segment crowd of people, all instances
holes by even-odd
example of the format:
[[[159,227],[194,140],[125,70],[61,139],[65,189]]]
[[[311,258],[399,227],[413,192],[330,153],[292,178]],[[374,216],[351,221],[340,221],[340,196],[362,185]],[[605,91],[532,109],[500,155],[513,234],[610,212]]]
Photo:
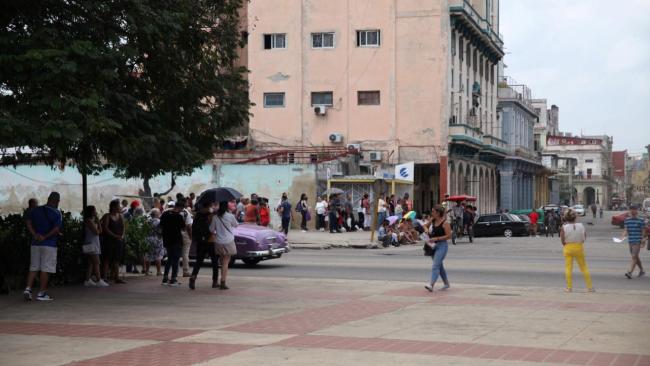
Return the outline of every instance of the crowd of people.
[[[139,200],[128,201],[115,199],[109,203],[108,212],[100,217],[95,206],[86,206],[83,211],[83,253],[88,257],[84,286],[103,287],[125,283],[119,269],[125,264],[128,272],[152,275],[151,268],[155,266],[157,276],[161,276],[163,286],[179,286],[179,267],[182,262],[182,276],[189,278],[188,288],[195,289],[198,274],[207,256],[212,260],[212,287],[226,290],[230,258],[237,254],[233,229],[242,223],[270,226],[271,213],[268,199],[254,194],[240,199],[220,202],[197,203],[194,193],[185,196],[179,193],[174,199],[154,196],[151,208],[147,211]],[[401,199],[392,195],[378,200],[378,238],[384,247],[424,242],[425,254],[433,258],[431,281],[424,287],[431,292],[440,277],[446,290],[450,286],[444,264],[453,230],[459,226],[468,230],[478,217],[477,208],[469,204],[459,203],[450,208],[445,205],[435,205],[430,215],[416,216],[409,195],[405,194]],[[39,206],[37,199],[30,199],[25,213],[27,229],[32,236],[29,271],[24,296],[26,300],[32,300],[32,287],[38,276],[40,288],[35,299],[43,301],[53,300],[47,291],[49,274],[56,273],[57,243],[63,229],[62,213],[58,208],[61,198],[58,192],[51,192],[45,205]],[[370,229],[371,205],[368,194],[363,195],[356,208],[350,195],[334,194],[320,197],[314,208],[317,230],[334,233]],[[575,259],[583,273],[589,291],[594,291],[584,254],[585,227],[577,221],[576,211],[569,209],[561,215],[555,211],[545,212],[544,225],[559,225],[565,263],[567,291],[572,291],[572,266]],[[638,253],[647,241],[646,221],[638,215],[638,206],[632,206],[629,217],[625,220],[623,237],[628,239],[632,263],[626,277],[631,279],[635,268],[639,268],[638,277],[646,275]],[[141,216],[150,224],[151,229],[146,239],[149,251],[136,261],[127,261],[125,237],[129,223]],[[287,235],[293,211],[299,214],[301,231],[306,231],[312,210],[305,193],[293,206],[284,192],[274,208],[281,219],[280,229]],[[189,254],[192,243],[196,244],[196,261],[190,273]],[[538,215],[534,209],[529,215],[535,227]],[[137,272],[137,265],[142,265],[142,272]],[[163,268],[162,263],[165,256],[167,260]]]
[[[207,255],[212,261],[212,288],[229,289],[226,284],[230,259],[236,252],[233,230],[238,224],[235,215],[237,209],[235,200],[205,204],[194,203],[196,196],[192,193],[186,196],[180,193],[174,198],[153,197],[152,207],[147,211],[139,200],[130,201],[115,199],[109,203],[108,212],[100,217],[97,208],[91,205],[85,207],[82,213],[82,252],[88,258],[84,285],[88,287],[105,287],[126,283],[119,270],[124,266],[127,272],[152,275],[151,268],[155,266],[157,276],[162,277],[162,284],[166,286],[181,286],[179,269],[182,262],[182,276],[189,278],[189,288],[195,290],[197,275]],[[26,288],[23,293],[26,300],[33,300],[32,287],[38,275],[40,288],[35,299],[42,301],[51,301],[52,297],[47,293],[49,274],[56,273],[57,253],[57,242],[63,230],[62,214],[58,207],[61,198],[59,193],[51,192],[45,205],[39,207],[37,199],[31,199],[25,212],[26,226],[32,238],[29,271]],[[140,216],[147,221],[151,228],[146,238],[148,251],[135,261],[127,256],[126,234],[128,226]],[[196,262],[190,273],[189,257],[192,241],[196,246]],[[137,268],[138,264],[143,267],[140,273]],[[161,262],[167,257],[164,267]]]

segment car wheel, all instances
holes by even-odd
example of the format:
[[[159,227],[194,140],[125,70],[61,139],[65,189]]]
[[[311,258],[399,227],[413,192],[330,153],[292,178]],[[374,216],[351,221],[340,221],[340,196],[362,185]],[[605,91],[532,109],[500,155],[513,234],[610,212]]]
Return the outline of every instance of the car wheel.
[[[503,237],[507,237],[509,238],[513,236],[513,233],[511,229],[505,229],[503,235],[505,236]]]
[[[246,264],[246,265],[251,266],[257,265],[261,260],[262,259],[256,258],[255,259],[249,258],[245,258],[241,260]]]

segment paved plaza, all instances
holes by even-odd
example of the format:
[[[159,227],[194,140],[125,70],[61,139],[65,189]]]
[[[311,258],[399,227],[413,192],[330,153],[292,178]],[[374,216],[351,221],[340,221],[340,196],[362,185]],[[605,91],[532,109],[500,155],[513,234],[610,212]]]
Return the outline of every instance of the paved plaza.
[[[127,283],[103,289],[68,286],[51,289],[56,301],[24,303],[19,293],[0,297],[0,365],[249,365],[257,363],[272,365],[584,365],[633,366],[650,365],[650,278],[627,280],[621,277],[627,263],[625,248],[609,243],[619,230],[602,224],[591,238],[587,251],[598,292],[586,293],[580,273],[575,272],[575,293],[563,293],[562,259],[557,248],[557,238],[478,239],[474,244],[463,243],[451,248],[447,267],[453,287],[445,292],[428,293],[423,287],[431,262],[420,255],[421,248],[295,250],[284,258],[262,263],[255,268],[234,267],[227,291],[210,288],[209,267],[204,268],[193,292],[184,285],[176,288],[160,286],[160,277],[132,276]],[[538,285],[513,282],[528,272],[539,278]],[[498,271],[508,278],[494,275],[491,271]],[[361,268],[357,273],[347,267]],[[476,273],[484,273],[487,281]]]

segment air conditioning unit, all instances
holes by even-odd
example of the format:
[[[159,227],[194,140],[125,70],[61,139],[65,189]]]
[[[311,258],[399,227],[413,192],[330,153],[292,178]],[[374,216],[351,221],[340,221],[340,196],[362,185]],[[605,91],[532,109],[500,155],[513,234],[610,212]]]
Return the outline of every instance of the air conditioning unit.
[[[343,140],[343,135],[339,133],[332,133],[329,135],[329,139],[331,143],[341,143]]]
[[[315,106],[314,109],[315,114],[319,116],[325,116],[327,111],[327,107],[323,105],[319,106]]]
[[[361,144],[347,144],[347,149],[348,151],[352,151],[358,153],[360,153],[361,149]]]
[[[372,151],[374,152],[369,152],[369,160],[372,161],[382,161],[382,153],[379,151]]]

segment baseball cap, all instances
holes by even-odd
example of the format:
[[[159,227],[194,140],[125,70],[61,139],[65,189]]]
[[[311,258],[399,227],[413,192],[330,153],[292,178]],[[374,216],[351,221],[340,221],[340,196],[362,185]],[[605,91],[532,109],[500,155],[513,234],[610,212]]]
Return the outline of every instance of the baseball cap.
[[[637,204],[632,204],[631,206],[630,204],[630,209],[635,209],[637,210],[641,207]]]

